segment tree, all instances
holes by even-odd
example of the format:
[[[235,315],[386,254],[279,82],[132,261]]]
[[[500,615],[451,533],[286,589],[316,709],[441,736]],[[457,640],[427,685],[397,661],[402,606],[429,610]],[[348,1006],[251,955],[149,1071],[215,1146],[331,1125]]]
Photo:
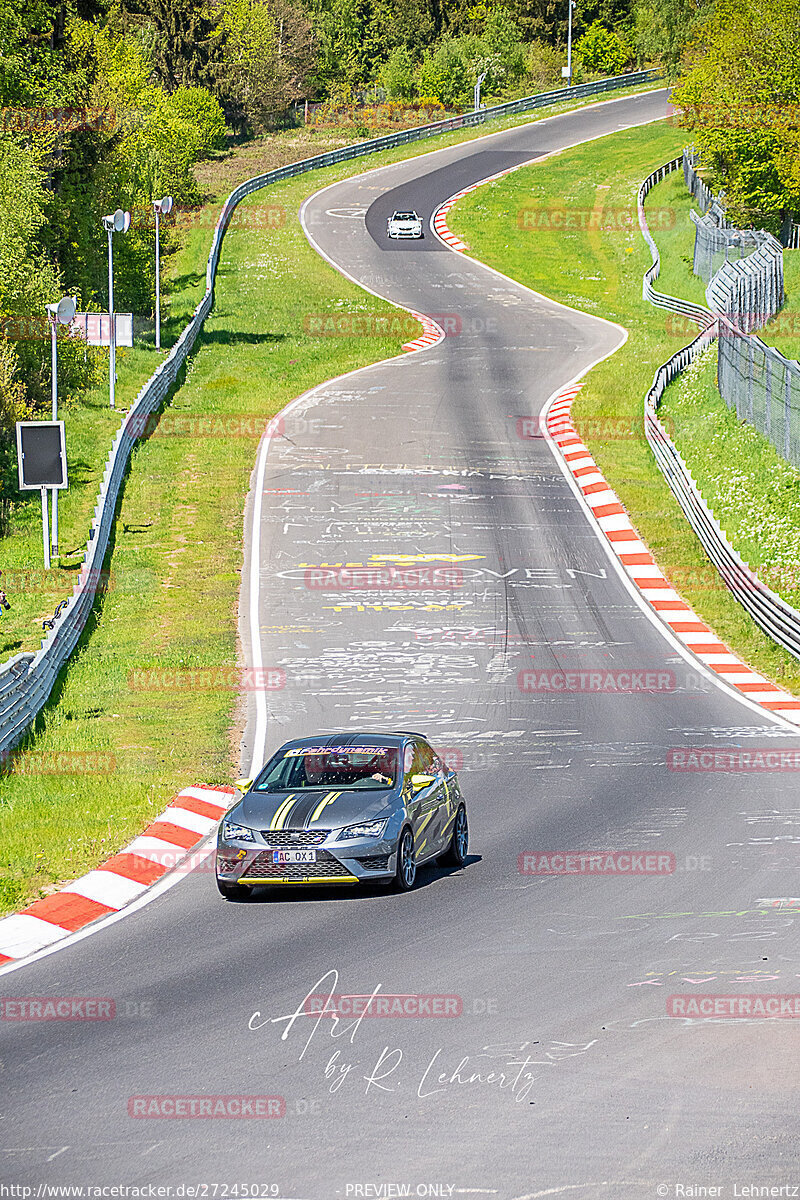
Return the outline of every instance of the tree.
[[[519,30],[508,9],[502,6],[492,7],[482,5],[473,7],[469,15],[474,31],[457,38],[446,35],[424,58],[418,72],[417,85],[419,94],[434,97],[449,107],[470,103],[478,76],[485,73],[484,90],[488,93],[522,77],[525,69],[525,48],[521,40]]]
[[[414,65],[408,49],[403,45],[395,49],[381,69],[379,77],[380,82],[386,91],[388,98],[408,100],[414,95],[415,86]]]
[[[221,0],[217,9],[218,23],[216,31],[221,47],[221,63],[217,73],[217,88],[236,125],[246,124],[259,131],[267,128],[274,115],[284,111],[294,100],[306,95],[313,62],[313,46],[310,23],[300,9],[283,0]]]
[[[725,189],[730,217],[738,223],[761,223],[776,231],[786,213],[800,210],[800,133],[797,116],[800,99],[800,0],[718,0],[704,17],[685,56],[685,72],[672,97],[682,111],[682,123],[693,132],[716,185]]]
[[[619,33],[605,28],[600,22],[596,20],[577,42],[575,48],[575,55],[580,65],[588,71],[609,75],[620,74],[632,58],[632,47]]]
[[[151,63],[157,79],[169,92],[180,86],[208,85],[213,83],[215,62],[217,57],[214,36],[214,21],[205,0],[120,0],[120,11],[123,22],[123,33],[129,33],[132,27],[144,27],[150,34]]]
[[[671,79],[677,74],[687,44],[692,38],[697,25],[708,8],[711,0],[636,0],[633,13],[632,38],[639,60],[658,61],[665,67]]]

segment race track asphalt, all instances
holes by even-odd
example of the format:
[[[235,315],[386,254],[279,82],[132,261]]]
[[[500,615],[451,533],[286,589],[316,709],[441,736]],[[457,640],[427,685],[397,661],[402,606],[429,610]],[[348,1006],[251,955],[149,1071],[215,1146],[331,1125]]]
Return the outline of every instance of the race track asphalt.
[[[798,807],[794,774],[687,773],[669,769],[670,751],[694,747],[799,749],[800,737],[718,685],[673,643],[621,580],[544,438],[526,436],[551,395],[622,341],[620,328],[557,305],[444,248],[426,226],[437,204],[474,181],[551,151],[665,115],[666,92],[658,91],[547,119],[355,177],[314,195],[302,216],[313,245],[364,286],[415,311],[439,316],[449,335],[438,345],[325,384],[289,408],[282,434],[261,447],[247,513],[241,630],[244,660],[285,671],[285,687],[248,698],[242,769],[303,731],[399,728],[421,730],[459,769],[471,819],[471,859],[463,871],[425,870],[414,892],[295,892],[225,904],[208,872],[197,871],[130,917],[2,978],[2,997],[101,996],[114,998],[117,1016],[106,1022],[1,1022],[0,1179],[8,1183],[153,1186],[206,1185],[196,1195],[334,1200],[338,1197],[442,1196],[636,1198],[679,1194],[675,1185],[783,1185],[798,1182],[797,1021],[680,1020],[668,1015],[669,996],[794,994],[799,973],[796,913],[764,907],[763,899],[797,895]],[[325,976],[336,993],[454,996],[457,1017],[371,1018],[349,1024],[290,1017]],[[131,1096],[282,1095],[286,1116],[271,1120],[167,1120],[129,1116]],[[519,872],[520,853],[612,850],[675,856],[670,874],[545,876]],[[557,691],[562,672],[655,672],[659,690],[632,694]],[[353,563],[403,566],[402,587],[316,587],[317,566]],[[387,243],[386,217],[411,206],[427,219],[422,243]]]

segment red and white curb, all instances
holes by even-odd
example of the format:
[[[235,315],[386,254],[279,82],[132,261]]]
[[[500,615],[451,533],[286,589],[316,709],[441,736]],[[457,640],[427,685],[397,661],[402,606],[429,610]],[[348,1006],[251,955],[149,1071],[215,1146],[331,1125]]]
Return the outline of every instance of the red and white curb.
[[[452,249],[464,253],[468,248],[466,244],[450,231],[446,219],[446,215],[456,202],[478,186],[474,185],[457,193],[442,204],[433,216],[433,228],[437,235]]]
[[[436,345],[444,339],[445,335],[444,330],[431,318],[424,314],[408,310],[423,326],[423,334],[402,346],[403,351],[412,352]]]
[[[459,200],[476,190],[524,167],[529,166],[551,156],[551,152],[505,169],[472,184],[451,196],[441,204],[434,214],[432,220],[432,226],[438,237],[452,249],[460,253],[468,251],[469,247],[450,230],[447,224],[446,217],[449,212]]]
[[[709,668],[749,700],[795,724],[800,724],[800,699],[786,692],[751,668],[735,655],[694,612],[672,586],[637,533],[620,501],[603,476],[588,449],[576,432],[570,416],[572,405],[582,384],[578,382],[561,391],[547,410],[546,422],[547,428],[607,541],[629,577],[659,617],[688,649]]]
[[[96,868],[58,892],[36,901],[21,912],[0,919],[0,968],[37,952],[99,919],[124,908],[175,867],[181,865],[187,870],[193,865],[191,852],[207,837],[230,806],[234,788],[189,787],[180,792],[160,816],[126,847]]]

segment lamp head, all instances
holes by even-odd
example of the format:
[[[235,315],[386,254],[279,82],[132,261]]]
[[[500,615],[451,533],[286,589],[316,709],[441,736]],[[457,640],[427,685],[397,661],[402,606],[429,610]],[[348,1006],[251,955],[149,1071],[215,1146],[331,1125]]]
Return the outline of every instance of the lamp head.
[[[73,320],[77,307],[77,303],[74,297],[64,297],[57,303],[47,304],[46,308],[51,318],[55,323],[67,325]]]
[[[60,300],[56,306],[55,316],[58,323],[64,325],[68,325],[73,319],[76,313],[77,305],[75,298],[71,297],[65,297]]]

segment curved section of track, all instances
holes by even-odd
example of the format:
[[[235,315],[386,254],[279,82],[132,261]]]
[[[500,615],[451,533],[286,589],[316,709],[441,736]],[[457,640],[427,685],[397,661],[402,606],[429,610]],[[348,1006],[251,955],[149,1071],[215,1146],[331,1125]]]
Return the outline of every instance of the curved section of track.
[[[796,1081],[793,1022],[705,1022],[669,1018],[668,996],[794,991],[797,970],[794,864],[783,839],[797,807],[792,773],[698,774],[672,769],[700,748],[800,750],[780,723],[712,685],[648,617],[614,569],[538,428],[548,399],[621,342],[623,330],[547,301],[427,239],[420,245],[384,243],[388,209],[413,206],[426,217],[452,193],[507,166],[664,114],[665,94],[655,93],[593,107],[368,173],[320,192],[304,206],[306,230],[327,257],[370,289],[436,319],[448,335],[439,345],[335,380],[296,401],[285,417],[285,436],[262,445],[247,519],[248,559],[241,633],[250,664],[282,667],[287,685],[247,716],[245,763],[302,730],[399,727],[424,729],[460,770],[470,807],[473,851],[465,871],[428,870],[410,895],[308,893],[225,905],[201,872],[116,926],[5,978],[5,997],[112,995],[119,1015],[112,1022],[22,1022],[2,1028],[4,1081],[20,1081],[0,1127],[0,1173],[14,1183],[249,1184],[247,1195],[319,1200],[345,1197],[561,1194],[648,1198],[675,1178],[699,1184],[786,1183],[797,1152],[791,1098]],[[286,1116],[273,1120],[164,1120],[128,1108],[131,1096],[283,1095]],[[422,1004],[419,1017],[370,1017],[345,1023],[302,1015],[306,993],[368,994],[445,996]],[[542,853],[619,851],[634,873],[540,874]],[[353,564],[402,568],[398,586],[353,584]],[[654,689],[627,695],[587,678],[620,679],[651,672]],[[648,874],[648,854],[676,869]],[[337,586],[316,587],[323,563]]]

